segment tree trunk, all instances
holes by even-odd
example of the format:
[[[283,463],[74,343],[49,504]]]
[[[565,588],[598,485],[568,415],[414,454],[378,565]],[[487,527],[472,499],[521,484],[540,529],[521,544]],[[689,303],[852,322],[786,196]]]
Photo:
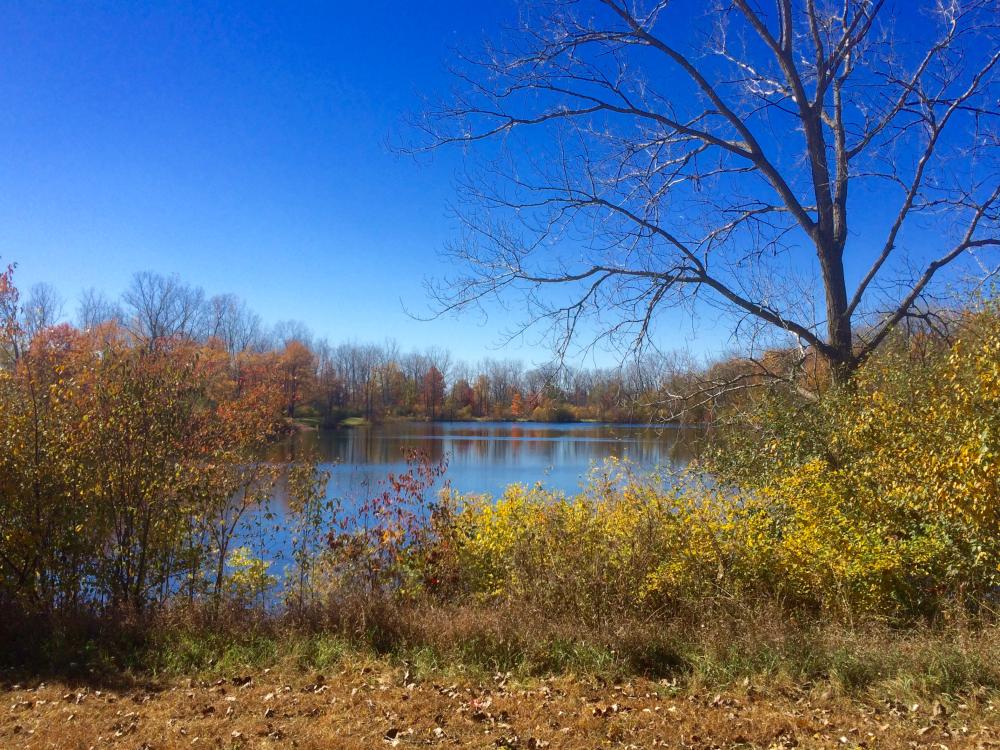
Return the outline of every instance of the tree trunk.
[[[830,365],[833,382],[839,385],[845,384],[851,377],[857,365],[853,345],[853,331],[848,301],[843,260],[843,250],[832,238],[832,227],[821,226],[818,230],[820,237],[817,242],[817,250],[824,282],[827,323],[827,349],[825,356]]]

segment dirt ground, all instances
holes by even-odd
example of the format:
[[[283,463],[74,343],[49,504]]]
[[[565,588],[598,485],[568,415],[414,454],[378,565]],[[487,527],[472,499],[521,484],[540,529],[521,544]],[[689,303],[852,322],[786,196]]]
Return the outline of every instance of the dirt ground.
[[[562,677],[517,683],[497,674],[492,680],[417,678],[402,669],[358,665],[320,675],[286,669],[231,675],[224,679],[88,684],[57,681],[33,684],[7,684],[0,688],[0,749],[23,748],[165,750],[169,748],[290,748],[311,749],[422,747],[523,748],[845,748],[1000,748],[1000,707],[989,697],[907,704],[897,701],[850,701],[823,691],[772,691],[765,696],[749,685],[720,694],[638,679],[611,686],[583,678]]]

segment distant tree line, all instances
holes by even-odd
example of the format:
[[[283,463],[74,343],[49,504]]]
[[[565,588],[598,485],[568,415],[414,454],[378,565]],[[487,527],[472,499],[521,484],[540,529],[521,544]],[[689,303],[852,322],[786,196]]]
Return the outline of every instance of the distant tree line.
[[[456,361],[446,349],[434,346],[421,351],[405,351],[392,339],[382,343],[334,343],[316,336],[300,321],[283,321],[269,327],[246,302],[231,294],[211,296],[176,277],[141,271],[117,301],[92,288],[82,293],[76,313],[76,325],[84,332],[112,323],[142,346],[153,346],[159,341],[180,339],[212,346],[227,353],[238,367],[264,362],[280,377],[285,415],[329,428],[352,416],[375,421],[403,417],[436,420],[515,419],[559,422],[582,420],[707,422],[753,387],[773,378],[772,372],[786,371],[783,360],[802,353],[773,351],[756,358],[727,357],[705,366],[684,355],[650,351],[612,368],[583,368],[557,363],[526,367],[520,360],[485,358],[474,364]],[[25,296],[18,313],[18,334],[10,338],[9,356],[16,359],[41,332],[62,321],[64,307],[57,293],[48,284],[36,284]],[[821,360],[816,360],[806,369],[817,382],[825,378]]]

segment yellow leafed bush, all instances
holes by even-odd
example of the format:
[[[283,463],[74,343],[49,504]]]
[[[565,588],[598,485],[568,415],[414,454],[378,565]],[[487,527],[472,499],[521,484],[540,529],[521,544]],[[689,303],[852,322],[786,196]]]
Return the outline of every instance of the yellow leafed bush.
[[[613,462],[594,474],[581,494],[570,498],[538,487],[512,486],[499,498],[461,498],[448,535],[450,560],[460,591],[482,600],[504,599],[544,612],[600,621],[621,613],[658,614],[711,601],[723,604],[765,595],[793,608],[851,618],[858,616],[909,617],[943,612],[956,603],[970,608],[993,602],[1000,580],[1000,315],[988,308],[961,320],[959,340],[917,350],[913,339],[900,339],[863,365],[851,387],[828,395],[816,405],[770,397],[747,422],[767,425],[763,431],[741,430],[723,444],[729,453],[712,461],[716,481],[710,485],[694,477],[637,477],[625,463]]]

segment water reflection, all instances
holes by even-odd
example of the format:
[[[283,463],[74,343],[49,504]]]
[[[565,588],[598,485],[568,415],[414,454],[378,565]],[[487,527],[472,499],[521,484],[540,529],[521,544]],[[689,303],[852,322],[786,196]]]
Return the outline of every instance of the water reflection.
[[[700,432],[691,429],[644,425],[516,423],[396,423],[337,431],[302,432],[271,448],[269,459],[286,460],[313,457],[331,474],[326,497],[337,502],[348,515],[364,501],[385,491],[387,474],[405,472],[404,450],[420,449],[435,461],[448,460],[446,479],[460,493],[499,495],[512,483],[534,484],[540,482],[550,489],[574,495],[592,467],[611,457],[630,460],[639,470],[672,470],[682,468],[691,460]],[[235,542],[250,545],[257,554],[274,564],[272,571],[282,578],[291,558],[296,517],[288,513],[288,487],[282,480],[268,505],[248,514]]]
[[[541,482],[551,489],[574,493],[591,467],[610,457],[626,458],[642,469],[677,469],[691,461],[696,436],[692,431],[679,428],[642,425],[515,423],[397,423],[346,430],[299,433],[275,449],[281,457],[302,457],[311,453],[332,471],[330,494],[347,499],[390,473],[405,470],[404,450],[419,449],[436,461],[448,460],[447,479],[458,492],[499,494],[507,484]]]

